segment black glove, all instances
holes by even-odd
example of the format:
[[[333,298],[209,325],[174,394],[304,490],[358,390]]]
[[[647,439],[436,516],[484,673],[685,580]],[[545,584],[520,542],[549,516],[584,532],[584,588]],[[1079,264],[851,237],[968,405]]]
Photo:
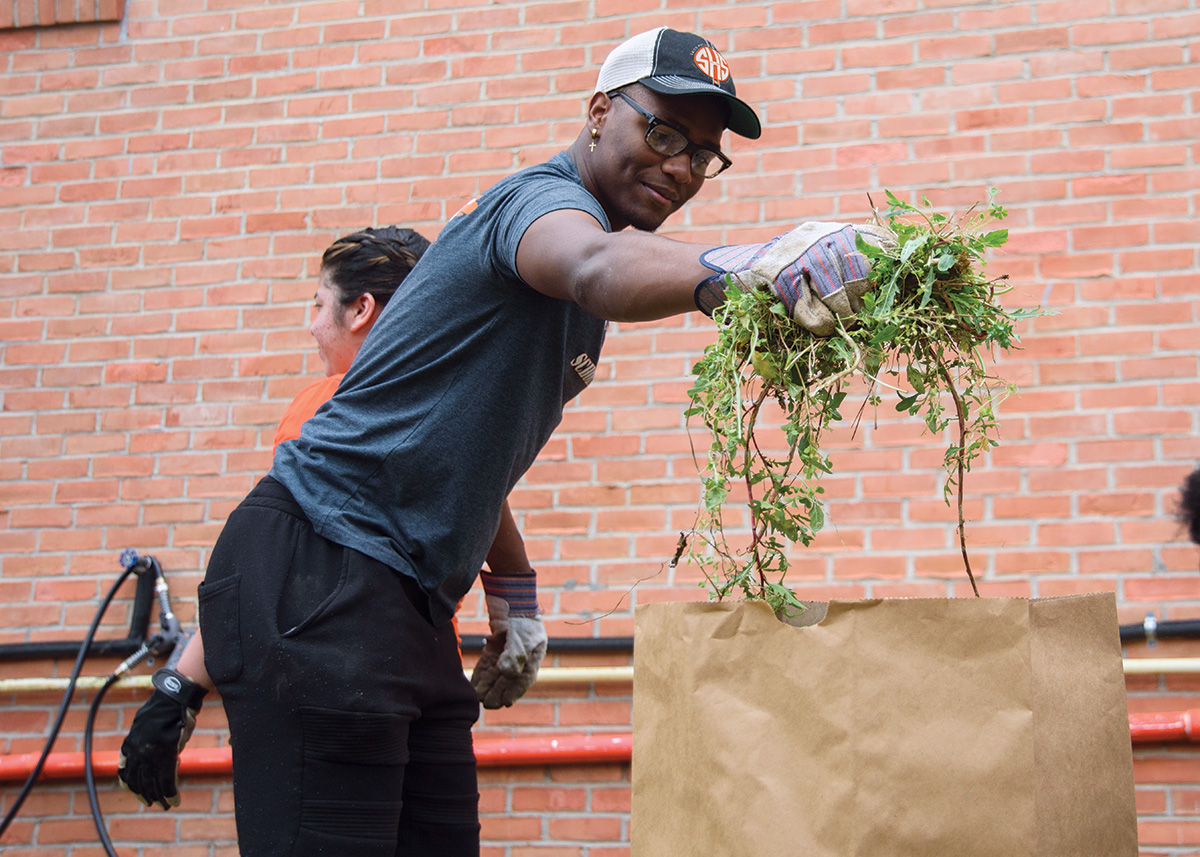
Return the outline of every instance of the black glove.
[[[121,784],[147,806],[157,802],[164,810],[179,805],[178,782],[179,755],[194,729],[196,716],[207,690],[174,670],[163,668],[153,674],[152,681],[155,689],[148,701],[139,709],[120,751],[118,774]]]

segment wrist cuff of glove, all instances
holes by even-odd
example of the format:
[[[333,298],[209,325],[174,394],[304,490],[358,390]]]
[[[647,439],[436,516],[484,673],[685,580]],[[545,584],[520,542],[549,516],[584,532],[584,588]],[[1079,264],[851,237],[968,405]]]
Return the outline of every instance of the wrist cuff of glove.
[[[707,316],[712,317],[714,310],[726,301],[726,273],[719,273],[710,276],[698,284],[695,289],[693,295],[694,302],[699,310]]]
[[[779,239],[776,237],[764,243],[718,246],[705,251],[700,255],[699,260],[703,265],[717,272],[699,283],[694,290],[693,298],[697,308],[705,314],[711,317],[714,310],[726,301],[726,274],[746,271],[770,249]]]
[[[205,688],[172,669],[161,668],[152,675],[152,683],[156,690],[182,703],[189,709],[195,711],[200,709],[203,699],[207,692]]]
[[[500,598],[508,603],[511,616],[537,616],[540,612],[537,599],[536,574],[520,575],[503,575],[481,570],[480,577],[486,595]]]

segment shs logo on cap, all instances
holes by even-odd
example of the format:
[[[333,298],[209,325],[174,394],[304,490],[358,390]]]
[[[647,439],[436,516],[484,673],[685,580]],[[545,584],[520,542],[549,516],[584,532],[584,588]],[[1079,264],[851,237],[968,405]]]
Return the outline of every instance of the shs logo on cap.
[[[730,71],[728,64],[722,55],[712,45],[702,45],[693,53],[693,61],[698,69],[718,85],[730,77]]]

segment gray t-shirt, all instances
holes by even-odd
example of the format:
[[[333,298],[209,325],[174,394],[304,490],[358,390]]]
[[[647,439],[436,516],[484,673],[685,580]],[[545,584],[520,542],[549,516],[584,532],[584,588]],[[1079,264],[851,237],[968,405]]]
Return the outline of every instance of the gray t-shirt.
[[[554,210],[577,209],[592,215],[607,232],[611,227],[598,202],[584,189],[571,158],[563,151],[546,162],[505,178],[453,217],[381,314],[334,396],[305,423],[299,438],[279,445],[270,475],[288,488],[321,536],[364,553],[417,580],[429,597],[433,621],[447,622],[476,577],[498,527],[503,500],[532,463],[560,421],[564,405],[592,380],[607,324],[571,302],[546,297],[523,282],[516,273],[516,248],[526,229],[539,217]]]

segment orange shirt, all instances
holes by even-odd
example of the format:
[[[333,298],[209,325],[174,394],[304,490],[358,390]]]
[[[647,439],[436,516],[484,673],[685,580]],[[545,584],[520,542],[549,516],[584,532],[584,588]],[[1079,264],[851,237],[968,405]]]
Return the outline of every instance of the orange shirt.
[[[324,402],[331,398],[344,375],[338,374],[325,377],[307,386],[294,398],[285,411],[277,428],[274,439],[274,449],[283,442],[300,437],[302,424],[309,419]]]

